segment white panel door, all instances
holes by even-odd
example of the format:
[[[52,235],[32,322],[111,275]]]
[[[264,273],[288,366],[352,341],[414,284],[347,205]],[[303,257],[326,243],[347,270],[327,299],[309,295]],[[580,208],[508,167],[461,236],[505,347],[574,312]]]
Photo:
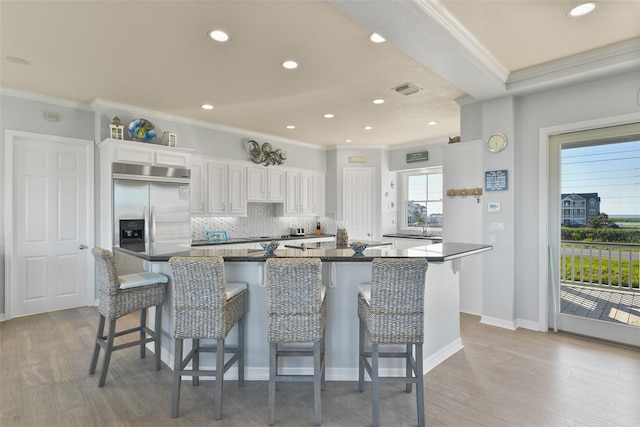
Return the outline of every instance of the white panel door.
[[[349,240],[371,240],[373,235],[373,224],[372,213],[374,208],[372,204],[373,186],[373,169],[369,168],[344,168],[343,175],[344,218],[346,222],[346,228],[349,236]]]
[[[11,258],[11,316],[18,316],[88,305],[90,291],[93,287],[92,263],[89,248],[90,238],[88,230],[92,223],[88,186],[93,182],[89,177],[88,158],[92,158],[93,148],[91,141],[42,136],[34,134],[19,134],[12,137],[9,142],[13,150],[13,185],[11,202],[13,213]]]

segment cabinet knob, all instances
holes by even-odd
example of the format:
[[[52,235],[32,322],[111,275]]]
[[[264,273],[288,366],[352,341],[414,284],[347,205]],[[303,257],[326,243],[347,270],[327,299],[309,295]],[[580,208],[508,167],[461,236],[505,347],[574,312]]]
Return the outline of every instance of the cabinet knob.
[[[80,244],[78,248],[81,250],[86,249],[89,247],[83,244]]]

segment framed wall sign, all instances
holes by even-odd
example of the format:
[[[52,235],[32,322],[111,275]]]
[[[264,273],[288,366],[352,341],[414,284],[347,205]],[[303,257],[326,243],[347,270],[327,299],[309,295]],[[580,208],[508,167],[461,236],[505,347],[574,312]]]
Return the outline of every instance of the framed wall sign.
[[[508,170],[497,170],[495,171],[485,171],[485,191],[503,191],[508,189]]]
[[[422,161],[428,161],[428,151],[420,151],[422,152],[418,152],[410,153],[406,154],[406,162],[409,163],[417,162]]]

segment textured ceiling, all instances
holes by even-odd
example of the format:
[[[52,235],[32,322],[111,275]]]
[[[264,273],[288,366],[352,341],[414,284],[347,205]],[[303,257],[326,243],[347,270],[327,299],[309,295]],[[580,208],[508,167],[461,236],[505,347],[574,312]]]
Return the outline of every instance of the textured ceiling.
[[[165,113],[216,126],[240,129],[259,135],[321,145],[392,145],[445,138],[459,134],[459,99],[486,99],[510,94],[509,79],[512,73],[600,48],[609,70],[625,71],[637,66],[640,31],[640,1],[601,1],[594,14],[577,20],[565,17],[572,1],[328,1],[0,1],[0,87],[8,94],[30,92],[86,104],[99,99]],[[207,38],[208,31],[218,27],[230,33],[231,40],[221,45]],[[627,49],[623,68],[611,65],[615,55],[606,53],[611,45]],[[424,90],[408,97],[392,91],[394,87],[409,81]],[[367,40],[373,29],[386,36],[388,43],[374,44]],[[284,70],[279,64],[286,59],[294,59],[301,65],[295,70]],[[571,67],[583,72],[583,63],[595,62],[587,57],[572,62]],[[18,65],[5,59],[9,55],[29,60],[32,65]],[[211,112],[200,109],[203,102],[216,106]],[[386,99],[383,105],[372,105],[374,98]],[[331,119],[322,118],[326,112],[336,115]],[[528,86],[520,83],[518,91]]]

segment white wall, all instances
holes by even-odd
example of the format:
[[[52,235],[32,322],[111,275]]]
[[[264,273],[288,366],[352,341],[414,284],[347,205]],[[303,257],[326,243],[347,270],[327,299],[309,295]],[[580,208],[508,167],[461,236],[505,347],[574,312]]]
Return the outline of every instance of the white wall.
[[[444,206],[443,242],[457,242],[482,244],[489,242],[483,241],[482,217],[486,204],[486,195],[478,197],[471,196],[450,198],[445,195]],[[481,140],[449,144],[443,148],[443,185],[445,194],[447,189],[476,188],[483,188],[483,176],[481,159],[483,146]],[[460,294],[460,308],[462,312],[478,315],[482,315],[482,297],[483,293],[482,268],[483,254],[463,258],[463,269],[459,272]]]

